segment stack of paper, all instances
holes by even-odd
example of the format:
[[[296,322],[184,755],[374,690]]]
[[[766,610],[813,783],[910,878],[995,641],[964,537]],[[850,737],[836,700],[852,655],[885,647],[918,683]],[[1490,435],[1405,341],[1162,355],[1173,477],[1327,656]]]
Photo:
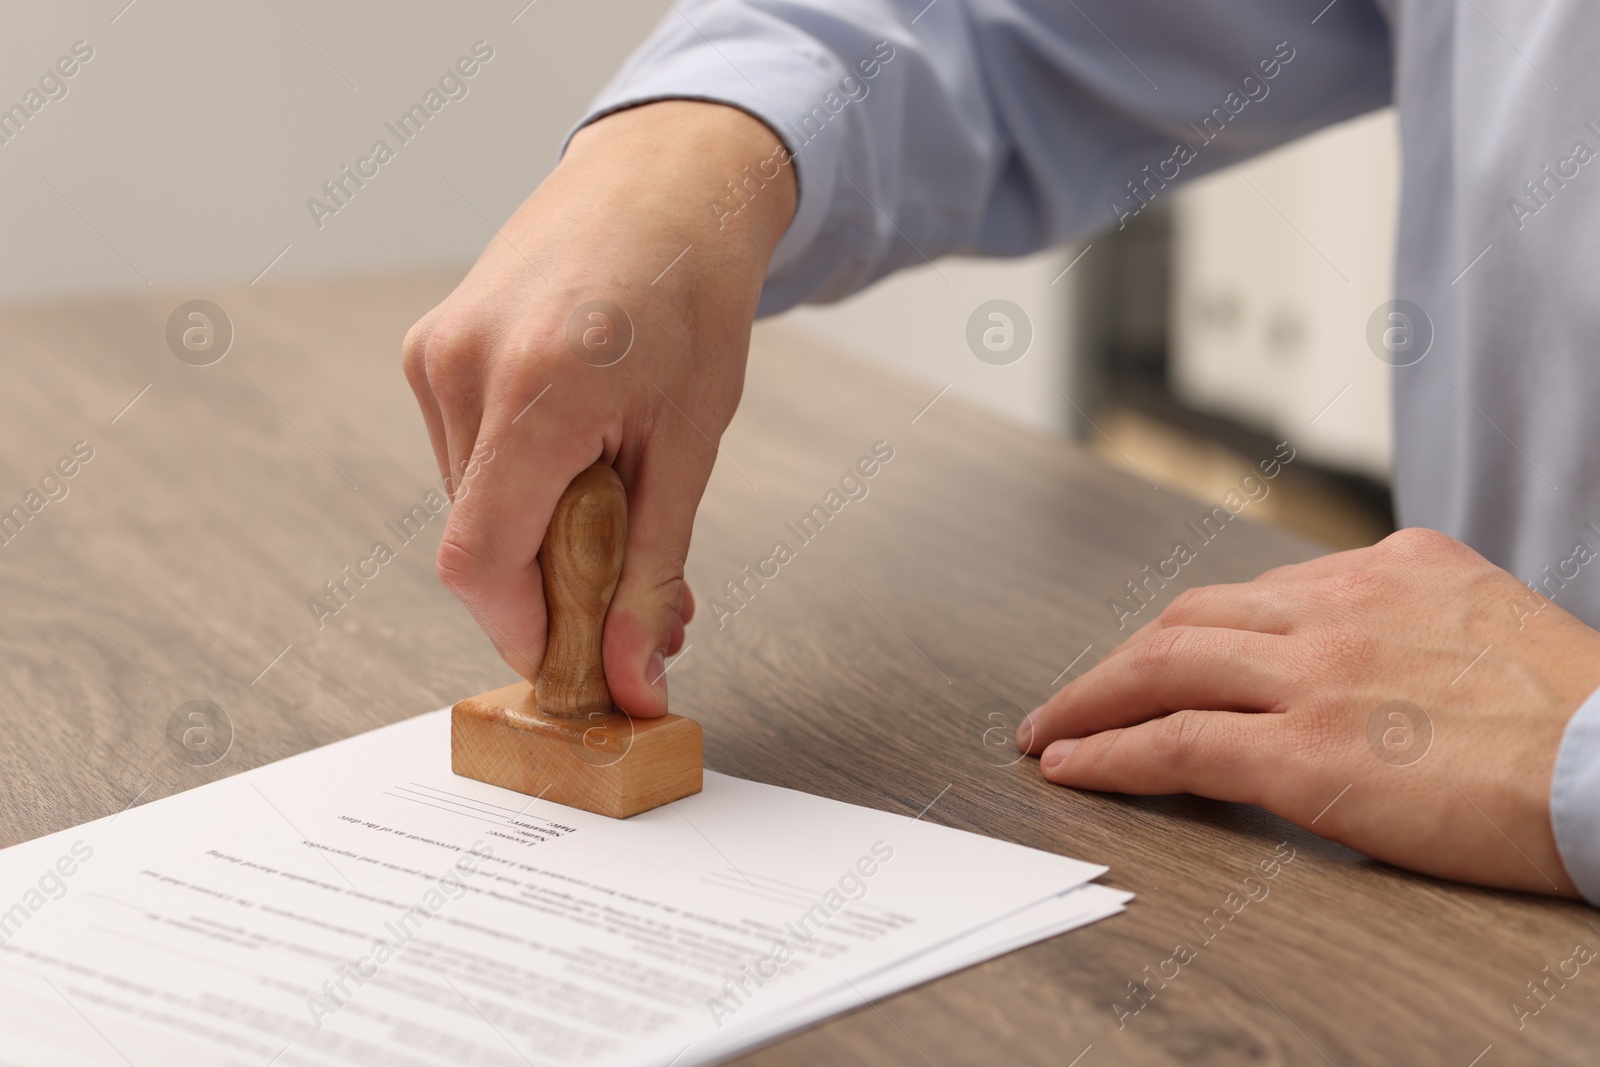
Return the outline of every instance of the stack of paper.
[[[1090,883],[1104,868],[924,822],[708,772],[703,793],[620,822],[453,776],[449,768],[449,714],[442,710],[0,852],[0,1064],[236,1064],[242,1067],[356,1065],[686,1064],[713,1062],[877,998],[1119,911],[1129,895]]]

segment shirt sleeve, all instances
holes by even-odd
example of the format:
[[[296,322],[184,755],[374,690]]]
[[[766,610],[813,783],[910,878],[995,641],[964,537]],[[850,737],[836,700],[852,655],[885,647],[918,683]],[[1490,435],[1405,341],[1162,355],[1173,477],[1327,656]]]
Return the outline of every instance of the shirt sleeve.
[[[666,98],[705,99],[744,109],[778,132],[793,155],[800,195],[797,211],[773,258],[760,310],[767,315],[805,301],[836,300],[897,269],[952,252],[1015,256],[1117,225],[1185,181],[1389,101],[1393,90],[1389,27],[1370,0],[972,0],[675,0],[663,21],[598,97],[582,124],[619,109]],[[735,189],[728,187],[721,210],[706,206],[727,225],[737,225]],[[742,187],[759,196],[759,179]]]
[[[1600,906],[1600,689],[1588,698],[1568,723],[1558,752],[1552,786],[1551,802],[1552,822],[1558,850],[1568,873],[1585,899],[1592,905]]]

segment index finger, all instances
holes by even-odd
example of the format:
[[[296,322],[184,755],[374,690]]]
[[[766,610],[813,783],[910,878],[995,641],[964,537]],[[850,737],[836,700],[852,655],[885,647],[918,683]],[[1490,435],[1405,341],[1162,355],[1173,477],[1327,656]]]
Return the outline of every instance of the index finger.
[[[1221,709],[1247,711],[1281,711],[1293,680],[1293,639],[1241,630],[1182,626],[1163,629],[1145,642],[1103,660],[1030,714],[1018,732],[1019,744],[1031,754],[1062,738],[1079,738],[1186,709]]]
[[[541,570],[536,559],[555,505],[574,477],[603,456],[605,441],[589,419],[586,434],[575,415],[546,398],[535,408],[526,407],[537,391],[532,381],[506,394],[511,403],[496,403],[484,419],[477,439],[493,450],[460,487],[440,544],[437,565],[439,577],[468,608],[507,664],[530,681],[536,679],[543,655],[547,625]],[[561,385],[551,383],[552,395]]]

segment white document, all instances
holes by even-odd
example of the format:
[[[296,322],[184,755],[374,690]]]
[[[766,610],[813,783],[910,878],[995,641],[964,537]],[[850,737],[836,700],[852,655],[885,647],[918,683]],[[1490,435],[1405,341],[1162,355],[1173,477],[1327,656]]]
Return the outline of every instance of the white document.
[[[449,713],[441,710],[0,852],[0,1066],[105,1064],[276,1067],[706,1063],[730,1056],[830,1015],[1120,910],[1128,895],[1087,883],[1105,868],[912,819],[708,772],[703,793],[620,822],[454,776],[449,769]]]
[[[693,1063],[708,1063],[738,1054],[832,1015],[853,1010],[911,987],[1120,912],[1133,894],[1089,883],[1038,904],[900,964],[874,974],[842,983],[830,994],[731,1026],[692,1047],[680,1064],[694,1054]]]

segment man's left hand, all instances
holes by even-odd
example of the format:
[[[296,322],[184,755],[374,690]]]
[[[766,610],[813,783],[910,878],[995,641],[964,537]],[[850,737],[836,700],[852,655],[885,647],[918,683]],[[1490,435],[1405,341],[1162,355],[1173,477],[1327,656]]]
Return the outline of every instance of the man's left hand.
[[[1051,781],[1080,788],[1135,794],[1189,793],[1259,806],[1375,858],[1433,875],[1482,884],[1570,896],[1577,894],[1557,851],[1549,809],[1553,768],[1566,723],[1600,683],[1600,634],[1462,544],[1438,532],[1410,528],[1375,545],[1269,571],[1251,582],[1186,590],[1153,620],[1033,712],[1018,731],[1019,748],[1040,756],[1043,773]]]

